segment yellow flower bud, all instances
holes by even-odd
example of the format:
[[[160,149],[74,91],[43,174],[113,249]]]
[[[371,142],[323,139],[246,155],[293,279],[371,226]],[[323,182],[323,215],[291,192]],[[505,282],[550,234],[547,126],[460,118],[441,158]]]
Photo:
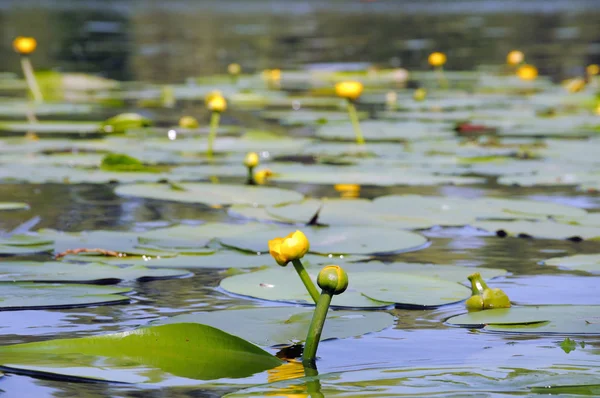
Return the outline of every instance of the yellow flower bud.
[[[582,91],[585,87],[586,83],[585,79],[581,78],[573,78],[575,79],[570,79],[564,82],[563,83],[564,86],[569,92],[574,93]]]
[[[205,103],[207,106],[209,102],[216,97],[222,97],[223,95],[221,91],[217,90],[212,90],[214,91],[211,91],[207,94],[206,95],[204,101],[205,99]]]
[[[26,37],[18,36],[13,42],[13,47],[16,52],[23,55],[27,55],[33,53],[37,46],[37,40],[32,37]]]
[[[532,65],[526,64],[518,68],[517,73],[517,74],[520,79],[528,81],[536,79],[538,75],[538,71],[536,67]]]
[[[199,127],[199,123],[196,118],[195,118],[191,116],[184,116],[180,118],[179,122],[179,126],[183,128],[193,129]]]
[[[598,75],[600,72],[600,65],[596,64],[591,64],[586,67],[586,71],[588,75]]]
[[[274,173],[269,169],[263,169],[258,171],[257,171],[254,176],[255,182],[259,185],[264,185],[268,180]]]
[[[512,65],[517,65],[524,61],[524,56],[523,52],[516,50],[512,50],[514,51],[510,51],[507,55],[507,64]]]
[[[246,156],[244,160],[244,165],[245,163],[246,167],[252,168],[256,167],[259,163],[259,155],[255,152],[249,152]]]
[[[283,238],[277,237],[268,242],[270,254],[276,261],[279,265],[284,266],[291,261],[300,259],[307,253],[310,247],[309,241],[303,232],[298,230]]]
[[[345,82],[340,82],[335,85],[335,91],[337,96],[351,100],[355,100],[359,98],[363,90],[363,84],[359,82],[355,81],[343,81]]]
[[[217,112],[224,112],[227,108],[227,103],[224,97],[220,96],[215,96],[208,102],[207,106],[210,111]]]
[[[429,64],[436,67],[444,65],[446,62],[447,58],[445,54],[441,52],[434,52],[429,55],[428,60]]]
[[[229,74],[234,75],[239,75],[241,72],[241,67],[239,64],[235,63],[232,63],[228,65],[227,69]]]
[[[342,293],[347,289],[348,285],[348,276],[344,269],[337,265],[328,265],[322,269],[318,275],[317,282],[319,286],[322,290],[330,293],[334,295],[338,295]]]

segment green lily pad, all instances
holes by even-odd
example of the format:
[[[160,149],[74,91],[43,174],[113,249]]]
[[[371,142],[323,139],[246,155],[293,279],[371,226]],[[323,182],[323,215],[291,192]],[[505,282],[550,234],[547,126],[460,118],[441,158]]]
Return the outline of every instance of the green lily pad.
[[[100,123],[92,122],[62,121],[50,121],[46,122],[38,122],[34,123],[20,122],[0,122],[0,131],[17,132],[26,132],[31,131],[37,134],[75,134],[80,135],[91,134],[95,134],[99,133]]]
[[[133,383],[159,383],[172,376],[197,380],[212,380],[222,378],[242,378],[281,365],[282,361],[248,342],[212,327],[193,323],[180,323],[150,327],[145,327],[126,332],[73,339],[66,339],[20,344],[0,347],[1,365],[14,372],[59,377]]]
[[[556,257],[541,261],[543,265],[562,267],[564,268],[594,273],[600,273],[600,254],[580,254],[572,256]]]
[[[119,294],[131,292],[130,288],[122,288],[88,285],[72,285],[25,283],[0,283],[0,310],[16,310],[34,308],[38,309],[49,308],[67,308],[82,307],[94,305],[116,304],[127,303],[129,298]]]
[[[367,142],[374,141],[405,141],[446,138],[453,136],[452,126],[447,123],[436,123],[400,122],[378,121],[366,121],[361,123],[361,128],[364,137]],[[351,123],[338,123],[340,124],[327,125],[323,126],[317,130],[317,136],[321,138],[343,140],[351,140],[355,139],[355,134]]]
[[[361,255],[379,253],[390,253],[394,252],[420,250],[427,242],[427,238],[412,232],[369,226],[364,227],[306,227],[302,229],[311,244],[309,252],[320,254],[357,254]],[[247,251],[258,252],[268,252],[268,241],[278,236],[283,237],[294,231],[289,228],[280,228],[279,230],[269,231],[261,231],[251,235],[227,237],[220,240],[223,245]]]
[[[314,310],[309,308],[289,307],[269,307],[265,308],[237,309],[222,311],[205,312],[175,316],[156,322],[160,324],[183,323],[198,323],[212,326],[261,346],[271,346],[295,343],[305,341],[312,318]],[[321,341],[335,338],[348,338],[382,330],[394,325],[394,316],[381,312],[329,311],[321,337]],[[241,323],[244,327],[240,328]]]
[[[529,237],[547,239],[565,239],[576,240],[595,239],[600,237],[600,228],[558,223],[559,222],[545,221],[480,221],[472,224],[473,227],[497,234],[499,236],[508,236]]]
[[[118,187],[115,191],[118,195],[190,203],[202,203],[208,205],[246,204],[253,205],[272,205],[299,201],[303,199],[303,195],[294,191],[277,188],[205,183],[182,183],[178,185],[184,190],[173,188],[167,184],[148,184],[126,185]]]
[[[21,255],[41,253],[49,252],[53,250],[53,240],[38,236],[18,234],[17,235],[13,235],[7,238],[0,238],[0,255]]]
[[[567,305],[550,305],[546,306],[537,306],[515,307],[503,309],[496,309],[474,312],[456,316],[447,320],[448,324],[456,326],[476,328],[482,328],[489,331],[541,334],[573,334],[600,335],[600,306],[584,305],[571,306]]]
[[[337,307],[364,308],[376,309],[389,307],[394,304],[400,307],[409,308],[432,308],[464,300],[470,296],[470,290],[462,285],[437,278],[426,277],[413,274],[378,270],[374,272],[364,271],[353,272],[351,269],[348,273],[349,279],[349,288],[344,294],[333,297],[332,305]],[[230,293],[267,300],[294,303],[311,304],[312,301],[300,279],[296,277],[295,272],[291,267],[267,269],[250,273],[232,276],[221,281],[220,287]],[[309,268],[308,272],[314,282],[319,272],[319,268]]]
[[[148,281],[150,280],[175,278],[189,275],[189,272],[182,270],[150,269],[143,266],[121,267],[98,263],[76,264],[61,262],[26,262],[11,261],[0,263],[0,281],[21,282],[61,282],[92,283],[116,283],[126,280]]]
[[[0,211],[22,210],[26,210],[29,209],[29,205],[25,203],[17,202],[0,202]]]

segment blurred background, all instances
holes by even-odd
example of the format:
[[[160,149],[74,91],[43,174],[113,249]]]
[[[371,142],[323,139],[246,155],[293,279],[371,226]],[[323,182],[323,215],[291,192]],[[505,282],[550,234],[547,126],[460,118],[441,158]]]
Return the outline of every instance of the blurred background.
[[[541,73],[559,79],[582,75],[586,65],[600,62],[600,0],[316,0],[175,0],[163,1],[109,0],[0,0],[0,71],[20,72],[19,57],[12,49],[12,40],[19,35],[36,37],[39,44],[32,60],[38,70],[48,69],[94,73],[114,79],[160,82],[180,82],[189,77],[225,72],[228,63],[237,62],[248,72],[270,68],[288,69],[337,62],[372,64],[383,67],[427,68],[427,54],[436,50],[446,52],[449,61],[444,68],[451,70],[473,70],[503,63],[508,52],[516,48],[526,53],[528,62],[537,65]]]

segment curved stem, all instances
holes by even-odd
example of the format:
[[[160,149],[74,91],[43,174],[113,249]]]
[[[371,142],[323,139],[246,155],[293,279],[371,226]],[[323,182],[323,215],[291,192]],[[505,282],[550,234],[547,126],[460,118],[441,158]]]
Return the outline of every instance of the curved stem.
[[[220,118],[220,114],[219,112],[215,112],[213,111],[211,115],[210,124],[210,128],[209,132],[208,141],[207,155],[210,159],[213,155],[213,145],[216,135],[219,124]]]
[[[322,291],[317,303],[309,329],[303,353],[303,360],[302,362],[305,367],[316,367],[315,360],[316,354],[326,317],[332,298],[332,294]]]
[[[356,109],[353,103],[348,100],[347,105],[349,116],[356,136],[356,140],[357,144],[362,145],[366,143],[363,137]]]
[[[314,302],[317,303],[320,298],[319,293],[315,285],[308,274],[306,270],[298,258],[297,260],[292,260],[292,263],[297,272]]]
[[[34,74],[33,68],[31,63],[28,57],[23,55],[21,58],[21,64],[26,81],[29,88],[33,96],[35,102],[39,103],[43,103],[43,97],[40,89]]]

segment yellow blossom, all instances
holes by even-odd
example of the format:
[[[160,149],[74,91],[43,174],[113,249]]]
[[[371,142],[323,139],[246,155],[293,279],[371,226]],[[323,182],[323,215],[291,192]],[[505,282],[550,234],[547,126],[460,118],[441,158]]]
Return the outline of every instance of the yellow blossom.
[[[259,155],[255,152],[249,152],[246,156],[244,160],[244,165],[245,163],[246,167],[252,168],[256,167],[259,163]]]
[[[37,42],[35,38],[31,37],[26,37],[18,36],[13,42],[13,47],[15,51],[23,55],[27,55],[33,53],[37,46]]]
[[[355,81],[343,81],[345,82],[340,82],[335,85],[335,91],[337,96],[348,99],[353,101],[359,98],[363,90],[363,84],[359,82]]]
[[[278,237],[268,241],[269,252],[279,265],[284,266],[291,261],[300,259],[307,253],[310,247],[309,241],[303,232],[297,230],[294,232],[284,238]]]
[[[214,97],[208,101],[207,105],[208,109],[214,112],[224,112],[227,108],[227,103],[224,97],[220,96],[216,96]]]
[[[447,58],[445,54],[441,52],[434,52],[429,55],[428,60],[429,64],[435,67],[443,66],[446,62]]]
[[[517,74],[520,79],[528,81],[536,79],[538,75],[538,71],[536,67],[532,65],[526,64],[518,68],[517,73]]]
[[[241,67],[239,64],[235,63],[232,63],[228,65],[227,69],[229,74],[234,75],[239,75],[241,72]]]
[[[523,52],[516,50],[512,50],[514,51],[510,51],[507,55],[507,64],[512,65],[517,65],[523,62],[524,58],[524,56]]]

